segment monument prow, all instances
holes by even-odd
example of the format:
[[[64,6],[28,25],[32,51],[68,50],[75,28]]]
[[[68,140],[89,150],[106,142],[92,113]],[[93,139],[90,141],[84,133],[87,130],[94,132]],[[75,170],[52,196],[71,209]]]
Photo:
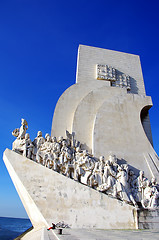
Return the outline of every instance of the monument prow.
[[[137,224],[136,220],[134,207],[119,200],[115,199],[73,180],[32,161],[8,149],[4,153],[4,161],[18,193],[29,217],[32,223],[35,228],[48,227],[53,222],[65,221],[71,228],[93,228],[102,229],[100,228],[109,229],[122,229],[126,228],[135,229]]]

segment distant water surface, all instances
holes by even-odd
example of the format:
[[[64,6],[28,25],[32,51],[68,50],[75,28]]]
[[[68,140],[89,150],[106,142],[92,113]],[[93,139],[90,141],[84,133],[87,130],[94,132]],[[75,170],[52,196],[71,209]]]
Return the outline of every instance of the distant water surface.
[[[17,237],[22,233],[31,227],[32,225],[29,219],[16,218],[0,217],[0,240],[12,240]]]

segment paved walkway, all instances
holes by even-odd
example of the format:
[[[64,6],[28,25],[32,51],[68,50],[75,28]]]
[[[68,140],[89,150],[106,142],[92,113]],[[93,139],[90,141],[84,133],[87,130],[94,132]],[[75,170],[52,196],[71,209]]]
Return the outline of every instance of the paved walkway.
[[[34,229],[21,238],[15,238],[18,240],[18,239],[29,240],[159,240],[159,229],[157,230],[106,230],[86,229],[63,229],[63,234],[61,235],[57,234],[58,230],[53,230],[47,231],[46,227],[41,229]]]
[[[60,240],[159,240],[159,230],[98,230],[92,229],[94,230],[78,229],[63,229],[63,234],[61,235],[57,235]]]

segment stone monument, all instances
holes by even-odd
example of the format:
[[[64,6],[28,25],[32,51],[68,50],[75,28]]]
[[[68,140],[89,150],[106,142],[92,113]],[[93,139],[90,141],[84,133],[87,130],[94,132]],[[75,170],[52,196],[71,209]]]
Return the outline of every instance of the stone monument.
[[[159,218],[158,214],[159,204],[159,164],[158,157],[153,148],[150,123],[148,111],[152,105],[151,97],[146,96],[139,56],[103,49],[80,45],[78,55],[76,83],[66,90],[59,99],[55,109],[52,125],[51,136],[47,133],[44,138],[41,131],[37,132],[37,136],[32,142],[28,133],[28,124],[25,119],[22,119],[20,128],[16,128],[12,133],[16,138],[13,144],[12,151],[8,149],[4,152],[4,161],[34,228],[47,227],[53,222],[57,223],[64,220],[65,225],[72,228],[127,229],[158,228]]]

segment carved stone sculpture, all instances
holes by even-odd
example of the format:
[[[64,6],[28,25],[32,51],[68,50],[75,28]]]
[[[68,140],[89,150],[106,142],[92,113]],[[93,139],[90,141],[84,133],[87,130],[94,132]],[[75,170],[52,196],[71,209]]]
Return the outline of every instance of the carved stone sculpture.
[[[26,133],[25,136],[24,145],[23,156],[27,157],[28,158],[33,159],[33,153],[34,145],[33,145],[31,140],[30,137],[29,133]]]
[[[34,140],[33,142],[34,148],[34,160],[36,160],[38,156],[37,157],[37,153],[40,148],[43,143],[44,145],[45,140],[42,136],[42,132],[40,131],[38,131],[37,136]]]
[[[37,136],[32,143],[29,134],[25,131],[29,128],[26,120],[22,119],[21,125],[20,129],[15,129],[12,134],[18,138],[13,143],[13,150],[32,160],[64,175],[98,190],[128,203],[133,204],[136,208],[141,207],[151,209],[155,209],[159,207],[159,186],[154,177],[150,181],[144,176],[144,172],[140,171],[138,176],[135,175],[133,170],[126,164],[120,164],[120,160],[115,155],[111,154],[108,156],[107,160],[102,156],[98,159],[89,154],[87,150],[81,148],[81,143],[74,139],[75,135],[66,131],[66,139],[60,136],[58,140],[54,137],[51,138],[48,132],[43,139],[42,132],[38,130]]]
[[[21,121],[21,126],[19,130],[18,140],[19,139],[24,139],[26,132],[27,128],[28,130],[28,125],[25,119],[22,118]]]
[[[153,187],[152,190],[152,195],[149,202],[148,208],[151,209],[155,209],[159,207],[159,193],[155,187]]]
[[[100,80],[106,80],[111,82],[111,86],[125,88],[126,88],[129,92],[131,88],[130,83],[130,76],[120,72],[111,66],[99,64],[97,64],[97,79]]]
[[[26,130],[28,129],[28,125],[25,119],[22,118],[21,121],[21,126],[20,128],[16,128],[12,133],[12,135],[16,137],[17,139],[13,142],[12,149],[13,150],[21,154],[23,154],[24,153],[24,154],[24,156],[26,156],[26,152],[25,154],[24,152],[27,150],[25,150],[26,146],[25,141],[26,143],[27,139],[25,139]],[[28,134],[26,138],[29,138],[29,136]]]

